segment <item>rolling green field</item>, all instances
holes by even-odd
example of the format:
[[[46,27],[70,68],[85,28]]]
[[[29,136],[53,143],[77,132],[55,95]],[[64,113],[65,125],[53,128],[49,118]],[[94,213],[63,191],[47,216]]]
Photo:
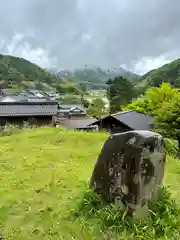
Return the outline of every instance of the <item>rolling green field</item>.
[[[168,239],[165,234],[158,238],[155,238],[155,233],[150,229],[146,237],[147,228],[144,226],[137,238],[130,234],[127,227],[123,230],[114,229],[107,227],[113,224],[102,227],[102,222],[97,214],[92,217],[85,216],[80,214],[75,217],[72,213],[76,207],[87,187],[95,163],[99,153],[107,136],[106,133],[95,133],[73,132],[55,128],[42,128],[33,130],[25,130],[6,137],[0,137],[0,231],[4,239],[28,240],[31,239],[69,239],[89,239]],[[170,190],[172,194],[171,198],[176,200],[178,207],[180,203],[180,193],[179,189],[180,175],[180,163],[175,159],[168,157],[167,162],[165,178],[165,186],[170,185]],[[170,239],[180,239],[180,215],[175,226],[176,233],[172,230],[173,235]],[[159,216],[170,222],[174,222],[173,208],[169,217]],[[84,201],[84,205],[89,204]],[[170,211],[166,208],[165,211]],[[171,229],[166,230],[171,232]]]

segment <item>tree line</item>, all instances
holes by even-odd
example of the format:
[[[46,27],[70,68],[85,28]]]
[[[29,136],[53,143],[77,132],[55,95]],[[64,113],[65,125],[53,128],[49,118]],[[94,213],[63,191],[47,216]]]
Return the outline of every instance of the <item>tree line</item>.
[[[147,89],[144,93],[140,92],[132,83],[123,77],[117,77],[112,80],[108,80],[107,85],[108,85],[107,92],[107,97],[109,101],[109,110],[105,109],[104,105],[102,100],[96,100],[92,106],[91,104],[91,111],[90,113],[96,117],[117,112],[124,110],[133,110],[142,112],[153,116],[155,121],[154,131],[158,132],[164,136],[164,137],[177,139],[177,136],[180,135],[180,89],[173,86],[170,83],[164,82],[158,87],[151,87]]]
[[[139,92],[136,87],[132,84],[133,83],[124,77],[121,76],[117,77],[113,78],[115,79],[110,79],[106,82],[107,86],[107,90],[106,94],[109,104],[108,110],[105,106],[105,102],[101,99],[96,99],[91,102],[89,109],[89,114],[97,118],[99,118],[103,115],[111,114],[117,112],[121,111],[121,105],[125,105],[131,102],[133,98],[137,97],[139,93]]]

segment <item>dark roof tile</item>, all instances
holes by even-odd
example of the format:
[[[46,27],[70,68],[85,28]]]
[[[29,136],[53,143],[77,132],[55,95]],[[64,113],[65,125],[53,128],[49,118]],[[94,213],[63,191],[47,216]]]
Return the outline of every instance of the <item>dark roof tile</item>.
[[[153,117],[149,115],[147,115],[143,113],[132,110],[126,110],[128,111],[123,111],[110,115],[106,116],[100,119],[102,120],[106,119],[110,117],[112,117],[114,118],[125,125],[134,130],[152,130],[152,125],[154,121],[153,122]],[[91,124],[98,124],[99,122],[99,120]]]
[[[50,104],[44,104],[40,103],[40,104],[35,103],[23,102],[18,102],[14,103],[0,103],[0,117],[21,116],[53,116],[57,115],[57,105],[49,103]]]
[[[59,122],[60,125],[66,128],[73,129],[81,129],[91,127],[88,125],[92,125],[90,124],[96,121],[96,119],[94,118],[86,118],[82,117],[80,118],[76,118],[64,119],[60,119]]]
[[[126,125],[131,128],[135,130],[151,130],[153,121],[153,118],[150,116],[143,113],[132,110],[128,111],[124,111],[114,114],[110,115],[112,116]]]

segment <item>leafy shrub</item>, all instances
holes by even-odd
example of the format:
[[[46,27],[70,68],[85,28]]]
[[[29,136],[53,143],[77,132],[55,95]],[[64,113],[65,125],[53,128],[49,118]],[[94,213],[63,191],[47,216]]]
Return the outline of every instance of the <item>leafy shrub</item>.
[[[164,138],[165,142],[165,146],[166,152],[170,155],[177,155],[178,145],[177,141],[172,139],[166,138]]]
[[[146,114],[150,114],[150,115],[154,116],[155,124],[155,131],[159,132],[161,134],[165,137],[170,138],[176,138],[177,134],[180,134],[180,108],[179,104],[180,100],[180,94],[179,89],[176,89],[172,87],[169,83],[163,83],[160,87],[154,88],[150,88],[145,92],[144,96],[141,97],[133,101],[128,105],[123,107],[124,111],[126,109],[131,109],[136,111],[140,111]]]

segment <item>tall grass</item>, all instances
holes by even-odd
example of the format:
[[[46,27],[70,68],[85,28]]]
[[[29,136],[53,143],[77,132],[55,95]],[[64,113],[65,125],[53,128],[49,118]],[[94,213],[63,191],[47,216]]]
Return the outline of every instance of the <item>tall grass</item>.
[[[104,202],[103,201],[100,196],[96,195],[93,191],[89,190],[85,191],[77,201],[74,210],[72,211],[72,215],[75,218],[83,218],[87,223],[91,220],[96,220],[99,225],[99,230],[107,236],[110,232],[112,236],[117,236],[123,233],[126,239],[178,239],[180,236],[180,208],[172,198],[170,193],[168,189],[163,188],[160,197],[158,201],[152,202],[149,206],[149,213],[147,217],[143,219],[139,220],[134,220],[126,215],[126,211],[123,211],[118,207],[112,204],[109,205]]]

